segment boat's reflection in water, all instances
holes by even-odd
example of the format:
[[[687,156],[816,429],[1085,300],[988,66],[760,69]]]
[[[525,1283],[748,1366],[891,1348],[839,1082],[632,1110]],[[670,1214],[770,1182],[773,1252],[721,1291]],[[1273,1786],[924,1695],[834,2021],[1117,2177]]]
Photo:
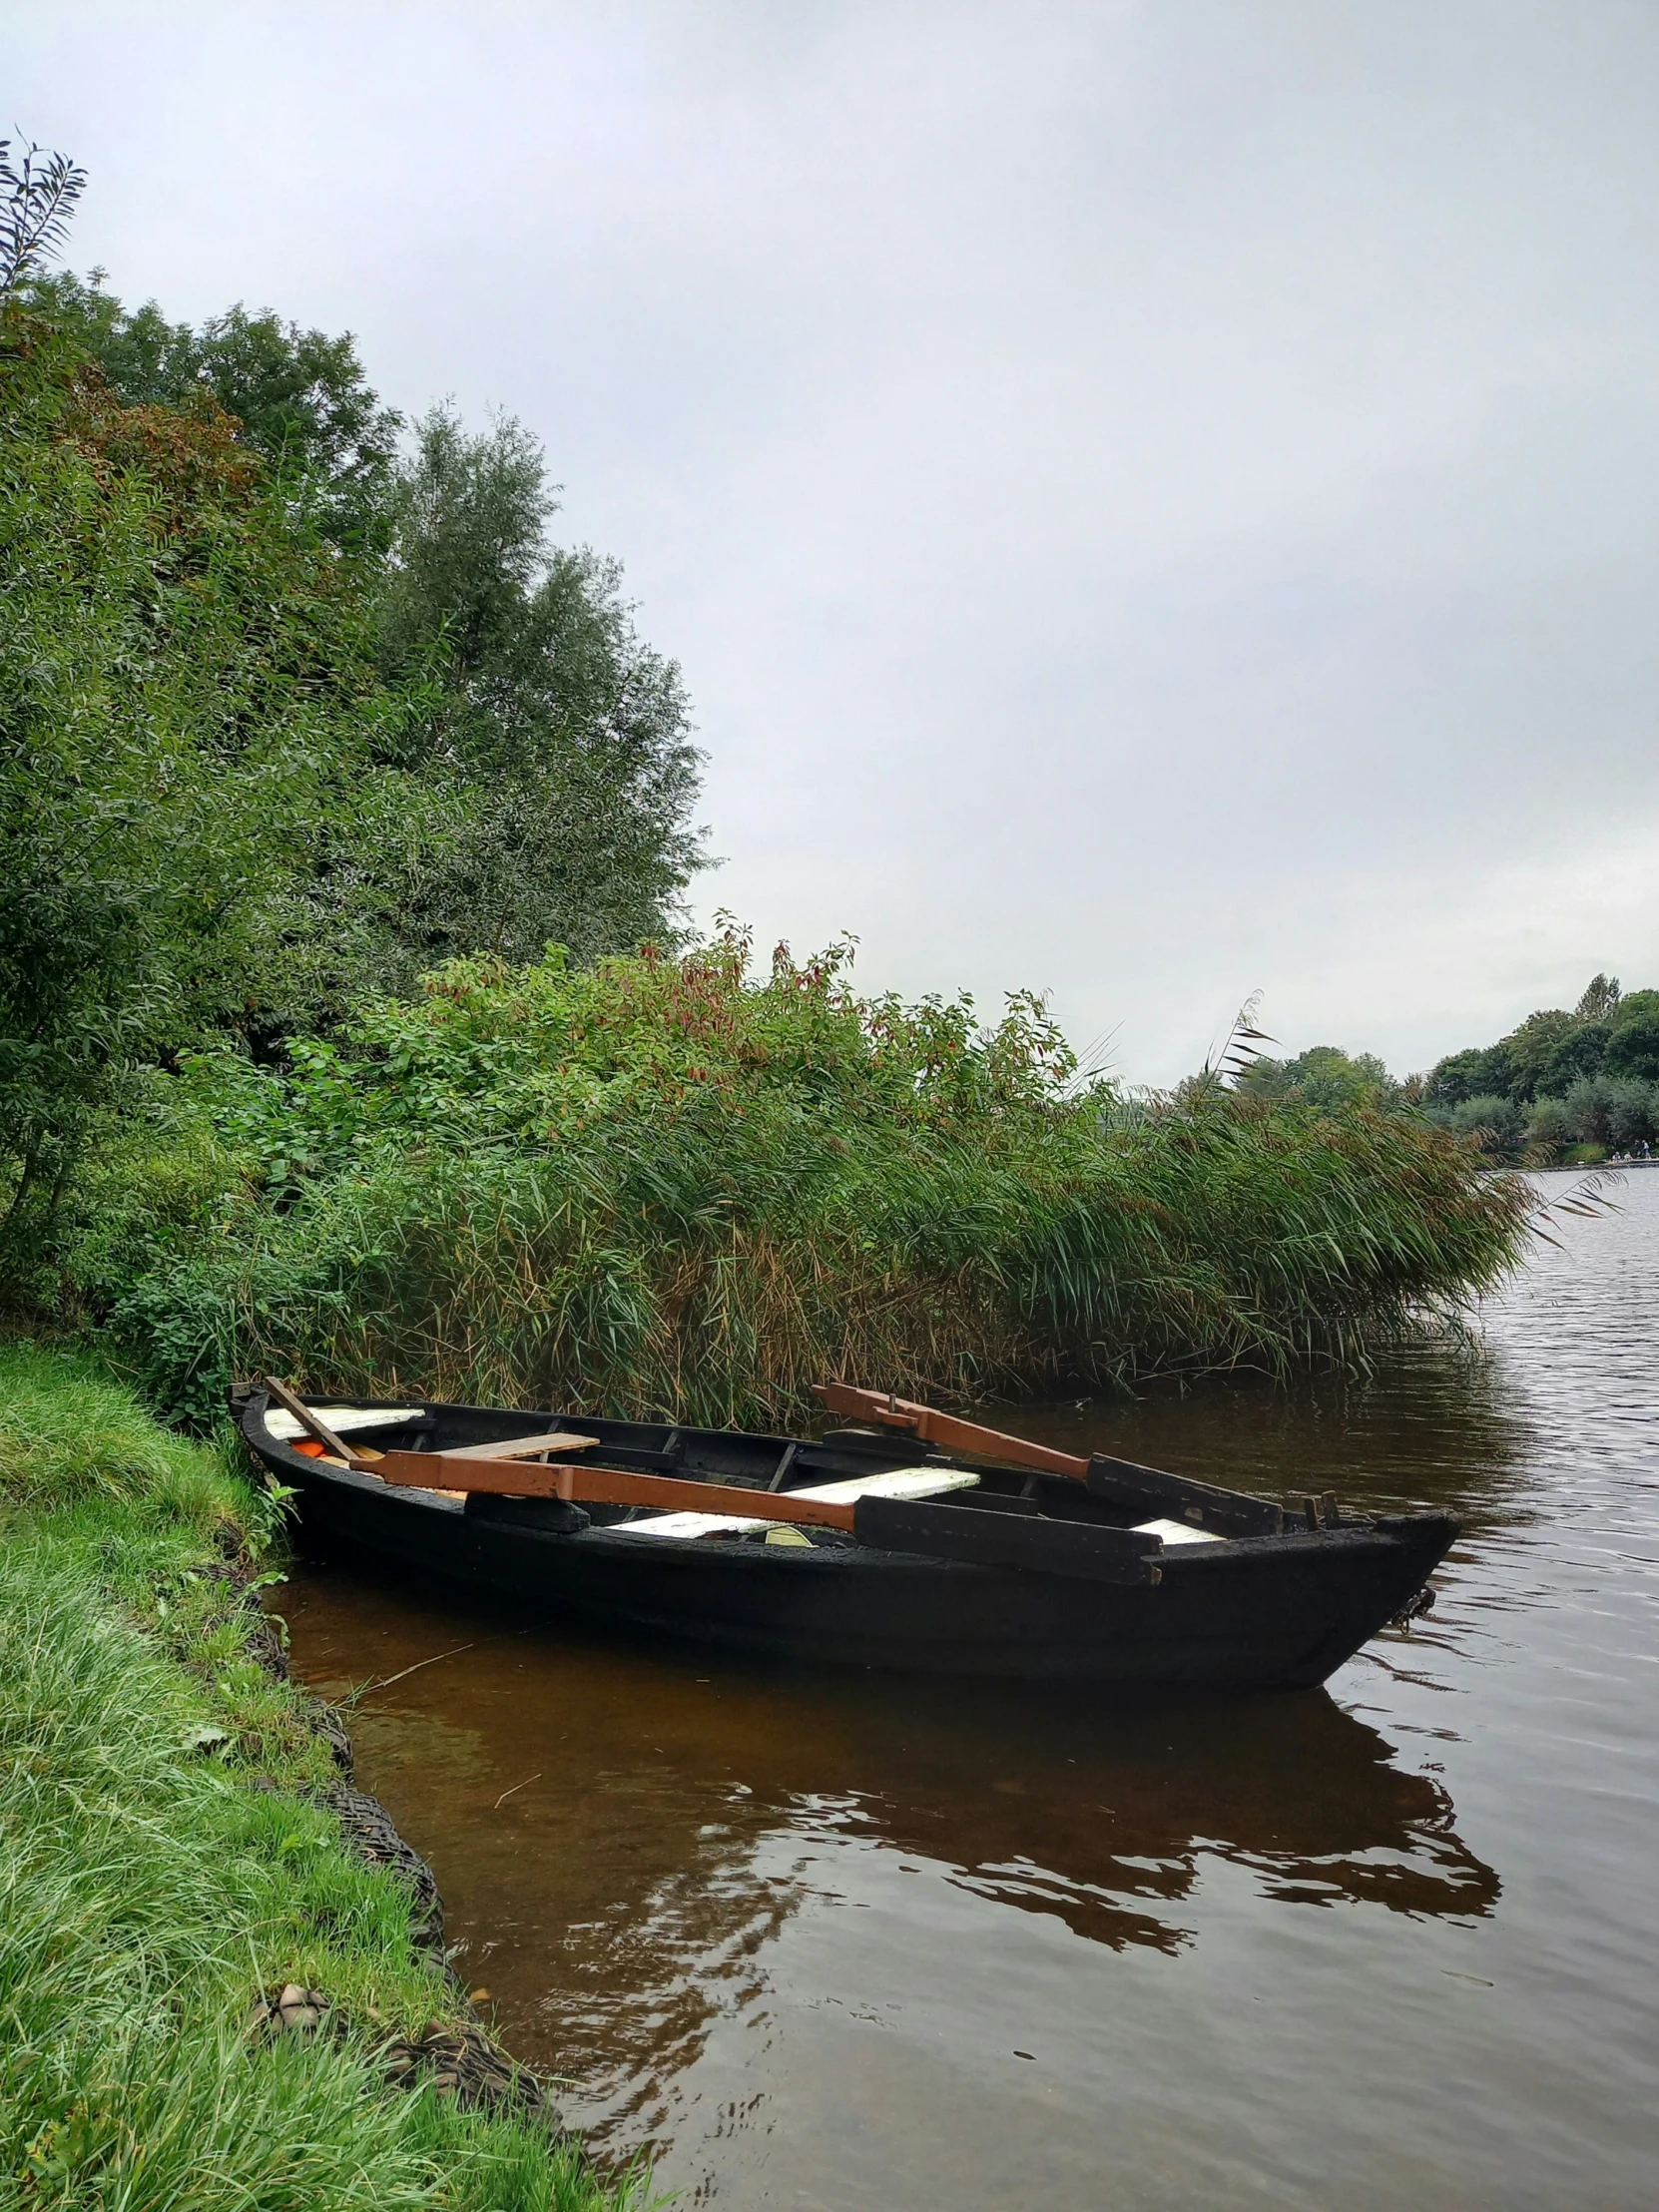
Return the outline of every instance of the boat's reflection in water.
[[[440,1870],[461,1972],[487,1987],[511,2049],[571,2080],[570,2116],[619,2147],[712,2131],[701,2067],[714,2032],[772,2055],[781,2008],[824,2006],[897,2027],[907,1978],[970,2010],[987,2000],[967,1966],[1002,1914],[1042,1915],[1087,1945],[1177,1954],[1206,1940],[1197,1899],[1208,1871],[1242,1874],[1257,1912],[1274,1903],[1421,1916],[1483,1916],[1498,1896],[1498,1877],[1460,1842],[1438,1782],[1394,1764],[1388,1743],[1322,1693],[1114,1708],[1086,1692],[788,1674],[563,1635],[387,1590],[343,1567],[306,1571],[285,1595],[300,1669],[327,1690],[396,1671],[458,1642],[471,1647],[364,1700],[353,1722],[362,1773]],[[939,1959],[960,1945],[965,1986],[953,1999]]]

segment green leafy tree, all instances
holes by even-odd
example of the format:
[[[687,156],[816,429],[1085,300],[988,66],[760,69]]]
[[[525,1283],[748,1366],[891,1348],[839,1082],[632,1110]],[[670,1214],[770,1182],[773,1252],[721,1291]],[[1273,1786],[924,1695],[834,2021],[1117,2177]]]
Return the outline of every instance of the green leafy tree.
[[[1508,1095],[1525,1102],[1537,1095],[1556,1056],[1579,1031],[1575,1016],[1563,1009],[1544,1009],[1533,1013],[1502,1041],[1514,1069]]]
[[[405,986],[430,961],[482,951],[528,959],[558,940],[582,957],[676,934],[683,888],[705,858],[689,821],[701,770],[680,670],[638,639],[615,562],[548,542],[556,502],[539,445],[508,419],[481,436],[468,435],[450,409],[437,409],[419,425],[412,455],[398,463],[399,418],[369,387],[352,341],[237,306],[199,326],[171,321],[154,301],[130,311],[101,281],[34,270],[23,293],[31,309],[99,365],[112,396],[129,406],[191,411],[209,394],[232,420],[231,436],[259,456],[297,529],[352,556],[379,626],[378,658],[398,697],[423,697],[427,711],[385,730],[384,761],[408,772],[407,815],[382,818],[378,868],[347,867],[324,890],[338,909],[340,968],[381,986]],[[370,895],[341,905],[338,894],[354,885]]]
[[[503,418],[485,435],[468,435],[450,409],[435,409],[418,426],[416,450],[398,479],[392,561],[383,598],[381,652],[387,675],[399,682],[435,673],[442,694],[421,735],[419,766],[454,789],[468,827],[409,906],[405,930],[413,963],[478,951],[516,960],[536,958],[550,941],[564,943],[581,959],[675,934],[681,891],[704,858],[688,821],[701,767],[679,669],[638,640],[616,563],[549,545],[546,529],[556,505],[540,446],[518,422]]]
[[[1454,1108],[1471,1098],[1507,1097],[1516,1078],[1516,1068],[1506,1043],[1489,1047],[1469,1049],[1444,1057],[1430,1072],[1425,1084],[1425,1099],[1435,1107]]]
[[[1615,1030],[1641,1019],[1659,1015],[1659,990],[1641,989],[1623,996],[1609,1019],[1611,1027]]]
[[[1585,1019],[1561,1035],[1544,1056],[1535,1076],[1534,1090],[1537,1097],[1561,1096],[1578,1080],[1598,1074],[1606,1055],[1611,1032],[1608,1022],[1601,1019]]]
[[[361,887],[355,858],[396,775],[376,767],[397,716],[371,662],[365,616],[348,570],[304,530],[209,391],[198,390],[188,410],[121,406],[69,340],[15,305],[0,315],[0,1204],[15,1250],[36,1248],[95,1118],[124,1067],[170,1053],[212,1024],[244,1022],[262,1006],[298,1020],[315,1014],[333,952],[328,938]]]
[[[237,436],[263,456],[286,497],[297,504],[320,535],[345,549],[383,551],[389,532],[394,467],[402,418],[370,389],[350,332],[335,336],[238,304],[199,327],[169,321],[154,300],[131,311],[100,282],[59,273],[35,277],[26,302],[82,348],[101,368],[112,392],[126,404],[186,407],[205,386],[238,424]]]
[[[1612,1020],[1621,999],[1621,988],[1617,978],[1598,972],[1586,987],[1575,1009],[1576,1018],[1586,1023],[1602,1023]]]
[[[1370,1053],[1353,1056],[1334,1046],[1314,1046],[1293,1059],[1282,1061],[1264,1058],[1255,1062],[1240,1084],[1244,1090],[1275,1098],[1296,1099],[1325,1111],[1364,1103],[1379,1104],[1398,1098],[1400,1090],[1380,1058]]]
[[[1509,1097],[1524,1103],[1544,1097],[1559,1097],[1603,1071],[1650,1080],[1659,1075],[1659,991],[1622,993],[1618,979],[1600,972],[1590,980],[1573,1011],[1546,1008],[1535,1012],[1495,1045],[1450,1054],[1435,1065],[1424,1083],[1424,1099],[1434,1110],[1449,1111],[1472,1098]],[[1615,1039],[1628,1028],[1629,1039],[1615,1048]],[[1651,1033],[1639,1027],[1645,1019],[1655,1023]]]
[[[40,267],[80,189],[80,172],[31,148],[18,170],[0,151],[0,1232],[16,1255],[37,1250],[91,1133],[136,1067],[167,1061],[215,1029],[237,1029],[259,1057],[279,1058],[298,1033],[335,1028],[365,991],[406,984],[437,955],[537,953],[557,938],[583,956],[673,933],[679,894],[702,855],[687,823],[699,773],[679,671],[637,639],[615,565],[547,543],[553,501],[539,447],[514,423],[470,439],[447,412],[427,418],[406,467],[394,463],[399,419],[369,389],[351,342],[238,307],[196,329]]]
[[[1659,1009],[1652,1012],[1640,1012],[1628,1019],[1621,1019],[1610,1033],[1605,1054],[1605,1068],[1609,1074],[1653,1082],[1659,1079]],[[1643,997],[1658,996],[1652,993],[1642,993]]]

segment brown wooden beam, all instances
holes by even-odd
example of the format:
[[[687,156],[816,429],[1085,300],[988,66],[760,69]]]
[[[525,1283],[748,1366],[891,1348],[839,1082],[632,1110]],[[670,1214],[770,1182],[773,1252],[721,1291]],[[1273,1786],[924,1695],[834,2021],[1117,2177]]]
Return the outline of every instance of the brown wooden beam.
[[[625,1504],[818,1526],[853,1531],[853,1504],[600,1467],[574,1461],[551,1465],[448,1453],[387,1452],[365,1469],[393,1485],[526,1497],[560,1497],[568,1502]]]
[[[537,1453],[562,1453],[588,1449],[599,1441],[591,1436],[562,1431],[535,1434],[447,1448],[433,1455],[444,1458],[467,1457],[499,1457],[530,1456]]]

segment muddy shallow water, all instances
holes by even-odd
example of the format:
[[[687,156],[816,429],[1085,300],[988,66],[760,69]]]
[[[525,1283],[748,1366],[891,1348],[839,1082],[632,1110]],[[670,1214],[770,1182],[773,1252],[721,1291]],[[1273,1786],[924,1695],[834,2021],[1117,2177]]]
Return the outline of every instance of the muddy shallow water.
[[[508,1618],[332,1563],[301,1566],[280,1593],[298,1675],[331,1694],[441,1656],[362,1698],[353,1722],[360,1776],[438,1871],[457,1958],[512,2051],[567,2079],[563,2109],[610,2156],[646,2147],[681,2204],[912,2212],[1015,2207],[1537,2208],[1649,2208],[1659,2191],[1659,1169],[1625,1178],[1616,1215],[1573,1221],[1483,1319],[1479,1343],[1392,1356],[1367,1384],[1214,1388],[1139,1404],[1018,1408],[1005,1424],[1287,1497],[1330,1488],[1356,1507],[1407,1499],[1464,1516],[1428,1622],[1373,1644],[1317,1694],[1116,1704],[1089,1690],[924,1683],[785,1671]]]

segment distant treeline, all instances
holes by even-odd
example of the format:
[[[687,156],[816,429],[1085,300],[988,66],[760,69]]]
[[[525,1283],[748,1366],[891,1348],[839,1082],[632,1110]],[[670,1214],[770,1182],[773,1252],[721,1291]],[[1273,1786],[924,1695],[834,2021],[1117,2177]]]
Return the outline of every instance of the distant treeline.
[[[1572,1009],[1539,1009],[1494,1044],[1463,1049],[1441,1059],[1427,1074],[1395,1080],[1379,1059],[1322,1045],[1288,1061],[1261,1060],[1246,1080],[1260,1092],[1326,1107],[1365,1100],[1416,1109],[1439,1124],[1476,1137],[1493,1155],[1547,1165],[1571,1158],[1591,1160],[1659,1141],[1659,989],[1623,992],[1617,979],[1597,973]]]

